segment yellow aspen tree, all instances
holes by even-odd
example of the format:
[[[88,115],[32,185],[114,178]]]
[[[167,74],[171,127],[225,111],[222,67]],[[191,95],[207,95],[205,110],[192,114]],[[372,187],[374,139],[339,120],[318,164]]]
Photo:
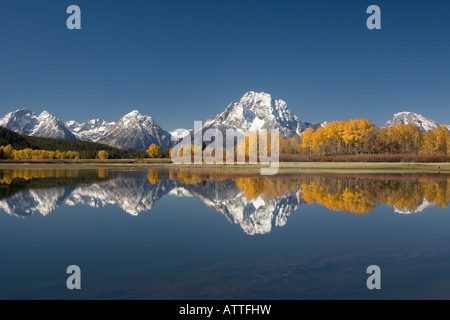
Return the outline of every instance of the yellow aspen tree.
[[[150,158],[156,158],[160,156],[161,152],[161,150],[159,146],[153,143],[152,143],[146,151]]]
[[[301,143],[300,145],[302,150],[306,153],[310,155],[312,155],[313,148],[314,134],[314,129],[310,128],[308,128],[302,133],[301,138]]]
[[[104,159],[108,159],[109,155],[108,152],[107,152],[104,150],[100,150],[98,153],[98,158],[103,160]]]

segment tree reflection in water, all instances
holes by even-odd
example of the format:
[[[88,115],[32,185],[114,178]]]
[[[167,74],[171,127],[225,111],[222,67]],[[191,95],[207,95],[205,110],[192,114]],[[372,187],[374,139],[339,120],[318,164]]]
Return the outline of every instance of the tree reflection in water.
[[[349,212],[360,214],[366,214],[380,205],[388,205],[399,213],[414,213],[433,205],[445,208],[450,202],[449,174],[334,174],[328,173],[279,175],[262,177],[258,175],[223,172],[186,170],[159,169],[133,170],[113,170],[105,168],[93,169],[58,169],[41,168],[37,169],[0,169],[0,205],[7,213],[21,215],[25,212],[32,213],[39,210],[42,214],[42,208],[55,208],[62,204],[72,205],[76,203],[103,205],[107,203],[117,205],[127,212],[134,214],[149,210],[163,195],[192,196],[199,198],[210,208],[223,213],[232,221],[241,221],[258,212],[264,216],[281,214],[273,210],[284,211],[288,215],[302,204],[318,204],[334,211]],[[71,192],[54,190],[71,187]],[[124,207],[126,202],[134,208]]]

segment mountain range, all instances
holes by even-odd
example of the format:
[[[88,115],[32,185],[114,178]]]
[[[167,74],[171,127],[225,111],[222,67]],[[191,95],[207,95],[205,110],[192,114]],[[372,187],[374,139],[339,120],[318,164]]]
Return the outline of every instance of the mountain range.
[[[20,109],[9,113],[0,119],[0,126],[7,128],[21,134],[34,136],[38,136],[59,139],[78,139],[67,126],[53,115],[46,111],[43,111],[38,115],[31,111],[26,109]]]
[[[387,120],[385,127],[391,126],[395,126],[401,123],[406,124],[413,123],[419,127],[425,132],[429,130],[433,130],[441,126],[436,121],[426,118],[420,114],[409,112],[403,111],[405,112],[401,112],[394,114],[393,120]],[[449,130],[450,130],[450,125],[446,125]]]
[[[73,120],[64,122],[58,119],[53,115],[46,111],[38,115],[32,111],[27,109],[20,109],[9,113],[0,119],[0,126],[7,128],[21,134],[33,136],[46,137],[58,139],[75,139],[100,143],[114,147],[124,149],[129,149],[146,150],[153,143],[157,144],[163,149],[168,150],[172,145],[171,134],[163,129],[149,116],[140,114],[137,109],[125,115],[116,122],[108,122],[102,119],[93,119],[83,123],[79,123]]]
[[[0,121],[0,126],[10,129],[20,134],[61,139],[75,139],[106,144],[116,148],[145,150],[153,143],[159,145],[163,150],[167,150],[184,137],[195,132],[191,129],[177,129],[169,132],[160,127],[150,116],[142,114],[135,110],[123,116],[116,122],[108,122],[102,119],[94,119],[81,123],[72,120],[64,122],[45,110],[38,115],[29,109],[19,109],[5,115]],[[217,129],[224,134],[227,129],[234,129],[241,135],[248,131],[271,130],[277,130],[284,136],[288,138],[295,136],[300,136],[308,127],[317,128],[327,122],[313,124],[313,123],[301,121],[288,107],[286,102],[280,99],[273,99],[269,93],[249,91],[238,102],[230,103],[222,113],[208,117],[203,123],[201,128],[202,132],[209,129]],[[399,123],[415,123],[425,131],[437,128],[439,124],[435,121],[426,118],[419,114],[410,112],[401,112],[394,115],[393,119],[386,122],[386,126],[395,125]],[[450,129],[450,125],[446,126]]]

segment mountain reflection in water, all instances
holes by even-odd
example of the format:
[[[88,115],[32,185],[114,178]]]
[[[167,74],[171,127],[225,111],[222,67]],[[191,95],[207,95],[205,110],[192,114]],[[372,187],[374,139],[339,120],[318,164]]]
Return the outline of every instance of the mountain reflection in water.
[[[273,227],[285,225],[289,216],[302,205],[316,203],[334,211],[367,214],[379,205],[389,205],[396,213],[405,214],[419,212],[430,206],[446,207],[450,201],[449,174],[293,174],[262,177],[258,175],[211,172],[197,172],[193,170],[151,169],[147,170],[73,169],[1,169],[0,174],[0,206],[6,213],[20,217],[27,217],[37,212],[46,215],[63,205],[73,206],[77,204],[83,204],[98,208],[110,204],[116,205],[133,216],[151,210],[155,203],[164,196],[195,197],[199,199],[210,209],[222,213],[230,222],[239,224],[247,234],[262,234],[270,232]]]

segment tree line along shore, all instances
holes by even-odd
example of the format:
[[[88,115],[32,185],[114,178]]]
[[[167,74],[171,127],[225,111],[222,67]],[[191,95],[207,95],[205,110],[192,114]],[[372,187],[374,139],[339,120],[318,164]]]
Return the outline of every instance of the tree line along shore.
[[[275,138],[279,139],[279,162],[386,162],[446,163],[450,161],[450,133],[447,127],[443,125],[433,130],[423,131],[414,123],[378,128],[374,123],[362,118],[352,120],[334,121],[316,129],[309,128],[299,136],[287,138],[280,135],[274,136],[268,135],[264,144],[268,147],[267,153],[271,152],[271,140]],[[118,149],[107,145],[77,140],[64,140],[21,135],[11,130],[0,127],[0,160],[10,162],[28,160],[47,162],[62,160],[126,160],[152,158],[167,163],[173,149],[163,151],[157,144],[151,144],[146,151]],[[234,148],[235,154],[245,154],[247,161],[252,151],[259,153],[260,139],[258,135],[256,139],[250,138],[253,133],[249,133],[244,139],[240,140]],[[206,143],[201,146],[190,145],[191,156],[197,148],[205,149]]]

